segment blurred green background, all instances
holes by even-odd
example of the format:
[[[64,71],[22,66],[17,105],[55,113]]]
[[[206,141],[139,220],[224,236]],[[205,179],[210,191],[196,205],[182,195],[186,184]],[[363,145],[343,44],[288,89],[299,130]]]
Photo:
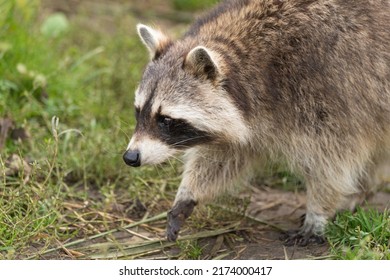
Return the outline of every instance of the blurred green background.
[[[164,29],[169,30],[173,36],[178,36],[194,18],[195,13],[214,4],[215,0],[130,1],[26,0],[0,0],[0,258],[15,258],[31,255],[31,244],[36,243],[38,247],[49,246],[53,241],[90,234],[89,230],[72,226],[75,217],[63,204],[67,201],[90,203],[89,208],[110,211],[114,204],[133,205],[134,200],[141,201],[149,206],[157,194],[165,202],[167,210],[178,181],[178,171],[176,167],[131,169],[122,164],[122,155],[134,128],[133,93],[148,59],[148,53],[136,35],[135,26],[138,22],[150,24],[157,23]],[[148,207],[153,212],[159,212],[158,208]],[[165,190],[160,190],[163,181]]]

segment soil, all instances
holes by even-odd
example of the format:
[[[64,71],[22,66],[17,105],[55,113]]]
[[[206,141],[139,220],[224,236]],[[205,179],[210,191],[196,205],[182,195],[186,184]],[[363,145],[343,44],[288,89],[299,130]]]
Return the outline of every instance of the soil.
[[[201,258],[209,259],[226,252],[222,257],[226,259],[322,259],[329,255],[329,246],[326,244],[303,247],[294,246],[286,247],[280,239],[281,231],[275,228],[288,229],[297,229],[301,222],[301,218],[305,211],[305,194],[301,192],[291,192],[265,187],[254,187],[249,189],[245,196],[250,192],[250,202],[246,213],[253,218],[241,222],[239,230],[210,238],[201,239],[198,244],[203,248]],[[63,12],[71,19],[81,11],[88,21],[101,22],[100,27],[104,26],[103,30],[108,32],[115,27],[113,17],[124,11],[131,13],[134,17],[144,22],[151,19],[165,28],[178,30],[186,28],[182,21],[189,21],[194,15],[173,12],[172,8],[165,4],[161,4],[162,1],[152,0],[137,1],[137,5],[132,3],[136,1],[124,1],[118,0],[114,1],[104,0],[94,1],[82,0],[71,0],[67,1],[57,0],[43,0],[44,12]],[[379,192],[369,202],[369,206],[382,210],[389,206],[390,194],[385,192]],[[120,232],[114,236],[118,240],[131,238],[132,243],[143,240],[129,233]],[[162,256],[160,252],[155,255],[148,255],[148,258],[159,258],[167,255],[174,255],[180,248],[170,248]],[[156,234],[146,230],[142,232],[143,228],[139,228],[144,235],[155,238]],[[164,223],[160,223],[161,229],[158,235],[161,239],[164,235]],[[48,255],[49,258],[67,258],[62,255]],[[175,20],[168,19],[171,14],[175,14]]]
[[[306,201],[304,192],[288,192],[272,188],[263,187],[252,189],[251,201],[248,207],[248,214],[259,220],[269,222],[285,230],[298,229],[301,223],[302,216],[305,212]],[[254,228],[252,231],[253,242],[249,240],[245,242],[246,249],[238,256],[238,259],[317,259],[326,258],[329,254],[329,244],[310,244],[306,247],[292,246],[290,247],[284,246],[284,242],[280,239],[282,234],[271,227],[262,227],[259,229]],[[365,206],[374,208],[382,211],[389,206],[390,198],[390,194],[385,192],[379,192],[371,198]]]

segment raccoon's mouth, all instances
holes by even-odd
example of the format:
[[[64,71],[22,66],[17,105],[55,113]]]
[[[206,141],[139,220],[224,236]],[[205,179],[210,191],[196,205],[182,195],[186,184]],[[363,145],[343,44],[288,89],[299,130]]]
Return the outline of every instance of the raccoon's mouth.
[[[185,121],[180,119],[174,119],[166,117],[161,117],[158,132],[150,133],[136,131],[133,136],[128,146],[126,151],[123,155],[123,159],[126,164],[133,167],[137,167],[143,165],[149,165],[160,164],[166,161],[177,153],[183,152],[192,147],[205,143],[209,143],[214,139],[211,135],[194,127]],[[168,124],[163,125],[165,122]]]
[[[135,134],[129,144],[126,151],[123,155],[123,159],[126,164],[133,167],[137,167],[145,165],[151,165],[160,164],[166,161],[181,150],[176,149],[157,139],[146,136]]]
[[[123,155],[123,159],[125,163],[129,166],[133,167],[137,167],[146,165],[150,165],[163,164],[169,160],[176,152],[180,152],[179,150],[175,151],[171,151],[165,154],[157,152],[154,154],[143,153],[138,150],[127,150]]]
[[[127,150],[123,155],[123,159],[125,163],[129,166],[133,167],[137,167],[146,165],[150,165],[163,164],[178,152],[181,150],[177,150],[171,149],[170,150],[165,152],[156,150],[149,152],[148,151],[140,152],[140,150]]]

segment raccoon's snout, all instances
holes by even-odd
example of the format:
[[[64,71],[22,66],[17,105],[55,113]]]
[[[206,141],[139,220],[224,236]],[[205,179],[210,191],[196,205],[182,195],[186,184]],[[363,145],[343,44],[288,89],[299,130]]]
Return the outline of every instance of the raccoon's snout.
[[[124,162],[128,165],[133,167],[137,167],[140,166],[141,162],[140,157],[140,152],[137,150],[128,150],[124,153],[123,158]]]

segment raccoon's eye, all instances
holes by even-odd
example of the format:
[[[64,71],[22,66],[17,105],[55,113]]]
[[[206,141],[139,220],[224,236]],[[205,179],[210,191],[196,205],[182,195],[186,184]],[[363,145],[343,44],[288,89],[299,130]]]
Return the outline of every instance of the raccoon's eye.
[[[158,123],[160,127],[168,127],[172,125],[173,123],[173,119],[170,118],[165,116],[159,116],[158,119]]]

